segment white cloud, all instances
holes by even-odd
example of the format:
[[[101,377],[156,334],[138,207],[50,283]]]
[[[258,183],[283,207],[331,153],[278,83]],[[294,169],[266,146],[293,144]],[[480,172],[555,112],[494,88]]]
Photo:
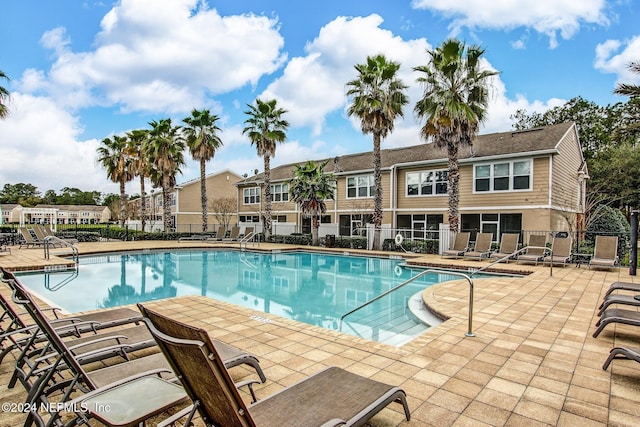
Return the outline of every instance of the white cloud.
[[[43,193],[51,188],[57,192],[64,187],[75,187],[85,191],[117,192],[117,185],[109,182],[104,171],[96,163],[96,150],[100,142],[96,140],[79,141],[78,137],[82,131],[75,116],[61,109],[53,100],[14,92],[12,96],[12,109],[10,114],[0,127],[0,158],[4,159],[0,174],[0,182],[15,184],[20,182],[33,184]]]
[[[622,42],[618,40],[608,40],[596,46],[595,55],[594,67],[599,70],[605,73],[612,73],[617,75],[617,83],[623,83],[640,84],[640,76],[628,69],[628,65],[632,62],[638,62],[640,58],[639,54],[640,50],[640,36],[635,36],[629,40]]]
[[[292,126],[311,126],[315,135],[319,134],[325,124],[325,118],[330,113],[344,108],[347,102],[345,91],[346,83],[358,76],[354,66],[365,61],[367,56],[383,53],[391,60],[399,62],[401,66],[399,77],[410,87],[409,97],[419,96],[419,89],[415,84],[415,76],[411,68],[426,61],[425,51],[430,47],[424,38],[406,41],[387,30],[379,28],[383,21],[379,15],[373,14],[366,17],[357,17],[353,18],[339,17],[322,27],[317,37],[305,46],[307,56],[292,58],[285,68],[283,75],[268,86],[261,96],[267,98],[277,98],[288,111],[287,117]]]
[[[159,7],[155,0],[122,0],[102,19],[101,28],[95,39],[95,50],[88,52],[73,52],[63,28],[58,28],[48,32],[41,38],[42,45],[53,50],[56,60],[44,81],[42,74],[31,72],[24,76],[23,85],[44,90],[62,104],[75,108],[97,105],[104,106],[120,105],[123,112],[137,111],[170,113],[187,111],[195,105],[201,105],[207,96],[225,93],[248,84],[255,85],[261,77],[278,69],[287,57],[280,52],[285,42],[278,31],[277,19],[249,14],[222,17],[214,10],[208,10],[205,3],[197,0],[172,0]]]
[[[498,1],[474,0],[412,0],[412,6],[417,9],[426,9],[434,11],[452,19],[450,26],[455,35],[461,27],[509,30],[520,27],[530,28],[549,37],[550,41],[550,47],[556,47],[558,34],[564,39],[570,39],[584,24],[609,25],[609,19],[606,14],[607,0],[520,0]]]

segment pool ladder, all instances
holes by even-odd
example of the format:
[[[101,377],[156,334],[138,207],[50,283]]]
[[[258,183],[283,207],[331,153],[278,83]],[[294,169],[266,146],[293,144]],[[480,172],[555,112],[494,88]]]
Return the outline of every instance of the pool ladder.
[[[428,269],[421,272],[415,276],[371,299],[347,312],[340,317],[338,330],[341,331],[343,326],[344,318],[380,299],[406,285],[429,273],[435,273],[451,275],[461,277],[467,280],[470,289],[469,298],[468,330],[464,335],[468,337],[474,337],[475,335],[472,330],[473,316],[473,294],[474,286],[473,281],[469,275],[462,273],[450,271],[446,271],[437,269]]]
[[[71,243],[67,241],[56,236],[48,236],[44,238],[44,259],[50,259],[50,248],[55,247],[55,245],[59,245],[64,246],[71,248],[72,252],[72,258],[77,266],[78,260],[78,256],[79,256],[77,248]]]

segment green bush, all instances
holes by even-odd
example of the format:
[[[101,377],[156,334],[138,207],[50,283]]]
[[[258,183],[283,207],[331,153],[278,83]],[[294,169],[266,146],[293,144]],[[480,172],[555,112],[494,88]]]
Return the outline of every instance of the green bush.
[[[439,246],[439,241],[434,239],[418,240],[407,239],[402,242],[402,246],[395,243],[395,239],[385,239],[382,248],[384,251],[401,252],[405,251],[410,252],[424,254],[438,254]]]

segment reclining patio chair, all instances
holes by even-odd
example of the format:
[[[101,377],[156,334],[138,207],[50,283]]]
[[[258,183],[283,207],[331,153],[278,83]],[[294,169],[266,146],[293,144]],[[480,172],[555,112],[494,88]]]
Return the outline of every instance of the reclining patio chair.
[[[612,323],[618,323],[636,326],[640,326],[640,312],[631,310],[614,308],[610,308],[603,311],[601,316],[596,325],[597,328],[593,335],[594,338],[598,336],[606,326]]]
[[[552,263],[555,265],[565,265],[571,260],[572,248],[572,237],[554,237],[552,244],[551,253],[543,258],[543,263]]]
[[[519,262],[535,263],[537,266],[537,263],[543,260],[548,251],[546,247],[546,235],[530,235],[529,238],[526,253],[518,255],[516,259],[518,263]]]
[[[611,305],[622,305],[640,307],[640,295],[614,294],[608,294],[603,300],[599,308],[598,316],[601,316],[604,311]]]
[[[468,251],[469,244],[470,234],[469,232],[458,232],[455,237],[454,244],[452,248],[447,250],[444,250],[441,256],[443,259],[444,257],[457,258],[462,257],[466,251]]]
[[[610,269],[616,267],[619,261],[617,253],[618,247],[618,236],[610,236],[596,235],[594,254],[589,263],[589,268],[606,268]]]
[[[186,397],[181,387],[160,378],[161,374],[171,378],[175,377],[161,353],[136,359],[93,371],[87,371],[79,361],[73,356],[70,348],[46,319],[44,314],[19,284],[14,291],[13,297],[15,302],[23,305],[27,311],[34,319],[41,333],[45,336],[53,351],[47,359],[48,363],[40,368],[37,375],[20,378],[28,393],[25,403],[27,418],[24,425],[30,425],[34,422],[39,425],[60,425],[59,419],[61,410],[74,410],[76,418],[83,421],[89,418],[96,418],[108,425],[133,425],[176,405],[184,401]],[[70,401],[77,392],[89,392],[80,402]]]
[[[613,282],[605,294],[605,298],[614,292],[620,290],[626,290],[635,292],[640,293],[640,284],[636,283],[626,282]]]
[[[633,360],[640,363],[640,348],[630,347],[615,347],[610,350],[610,354],[603,365],[602,369],[606,371],[611,362],[615,359],[626,359]]]
[[[411,419],[404,390],[372,380],[336,367],[330,367],[251,405],[246,405],[221,360],[219,353],[205,330],[176,321],[138,304],[152,333],[181,381],[186,392],[193,402],[192,407],[178,413],[175,417],[188,417],[184,425],[189,425],[192,417],[198,412],[205,424],[228,427],[245,426],[297,426],[304,427],[340,425],[362,425],[393,401],[403,404],[406,420]]]
[[[40,240],[36,240],[31,233],[26,227],[19,227],[19,231],[21,235],[24,242],[20,243],[19,248],[24,248],[43,246],[44,242]]]
[[[464,252],[463,257],[466,258],[471,258],[481,260],[489,257],[491,253],[491,246],[493,237],[493,233],[478,233],[476,237],[475,245],[473,251]]]
[[[503,233],[501,239],[500,247],[497,252],[491,254],[490,258],[503,261],[508,262],[514,257],[513,253],[517,251],[518,247],[519,239],[519,233]]]
[[[228,236],[226,236],[221,240],[226,241],[236,241],[239,239],[240,231],[240,227],[238,226],[233,226]]]

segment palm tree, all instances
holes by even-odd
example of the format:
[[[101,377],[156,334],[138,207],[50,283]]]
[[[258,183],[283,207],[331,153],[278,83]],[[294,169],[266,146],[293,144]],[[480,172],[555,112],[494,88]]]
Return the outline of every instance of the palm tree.
[[[4,87],[0,85],[0,119],[4,119],[8,116],[9,112],[8,108],[6,104],[10,96],[10,92]],[[8,81],[10,80],[8,76],[0,69],[0,79],[5,79]]]
[[[264,157],[264,196],[265,200],[264,219],[264,228],[265,240],[270,241],[272,229],[270,174],[270,158],[275,156],[276,147],[277,143],[283,143],[286,139],[286,131],[289,125],[289,123],[281,117],[288,111],[278,107],[276,99],[266,101],[256,98],[256,105],[247,105],[250,109],[244,113],[250,117],[244,121],[246,126],[243,130],[242,134],[248,134],[251,143],[255,144],[258,156]]]
[[[145,179],[149,177],[149,169],[148,160],[145,151],[145,145],[148,140],[149,131],[144,129],[138,129],[127,132],[128,143],[127,152],[131,159],[131,166],[134,174],[140,178],[140,200],[141,198],[140,208],[141,230],[145,231],[147,215],[146,214],[146,202]]]
[[[119,218],[121,227],[124,227],[126,219],[126,210],[127,196],[125,190],[125,184],[133,179],[134,175],[131,165],[131,161],[126,151],[127,147],[127,137],[115,136],[112,138],[107,138],[103,139],[101,145],[97,150],[99,156],[98,161],[106,170],[110,180],[120,185],[120,214]]]
[[[207,206],[208,202],[206,184],[206,162],[213,158],[217,149],[223,144],[217,133],[221,129],[215,124],[219,118],[217,115],[211,115],[208,109],[200,110],[195,109],[191,112],[192,116],[182,119],[188,126],[183,129],[186,138],[186,142],[193,159],[200,162],[201,205],[202,209],[202,231],[206,233],[208,226],[208,217]]]
[[[640,85],[631,84],[623,83],[619,83],[613,93],[617,94],[624,95],[632,97],[636,97],[640,96]],[[640,74],[640,62],[631,62],[628,67],[632,71],[636,73]]]
[[[374,227],[373,250],[380,250],[381,246],[380,232],[383,218],[382,205],[382,197],[381,156],[380,152],[381,140],[393,131],[395,118],[403,116],[403,107],[409,102],[405,92],[407,87],[397,76],[400,64],[392,61],[388,61],[384,55],[367,56],[367,63],[354,66],[359,74],[357,78],[347,83],[347,96],[353,96],[352,103],[347,110],[348,116],[356,116],[360,121],[363,134],[373,134],[373,151],[374,185],[375,190],[373,219]]]
[[[171,225],[170,191],[176,183],[176,177],[177,173],[181,172],[180,167],[184,165],[184,152],[185,146],[183,141],[179,134],[180,128],[172,126],[171,119],[161,119],[161,120],[148,122],[152,128],[149,132],[149,140],[145,150],[149,159],[150,165],[150,177],[153,183],[161,187],[163,194],[163,221],[164,231],[169,232]]]
[[[326,199],[334,200],[335,182],[335,177],[331,174],[324,174],[324,168],[328,162],[327,160],[319,166],[312,161],[308,161],[305,165],[296,165],[294,176],[290,181],[291,200],[297,203],[302,213],[311,216],[312,220],[312,243],[314,246],[318,244],[318,239],[319,219],[320,215],[326,212]]]
[[[425,74],[417,79],[424,87],[423,97],[417,102],[414,110],[418,117],[425,119],[425,123],[421,129],[421,136],[426,140],[431,140],[439,147],[446,147],[448,155],[448,220],[450,228],[457,231],[459,227],[458,209],[459,197],[459,180],[458,153],[460,145],[471,145],[478,132],[479,126],[486,118],[489,94],[488,87],[488,78],[499,73],[491,70],[480,70],[480,60],[485,50],[475,45],[466,47],[465,43],[455,39],[449,39],[433,50],[427,51],[429,61],[427,65],[415,67],[413,70]]]

